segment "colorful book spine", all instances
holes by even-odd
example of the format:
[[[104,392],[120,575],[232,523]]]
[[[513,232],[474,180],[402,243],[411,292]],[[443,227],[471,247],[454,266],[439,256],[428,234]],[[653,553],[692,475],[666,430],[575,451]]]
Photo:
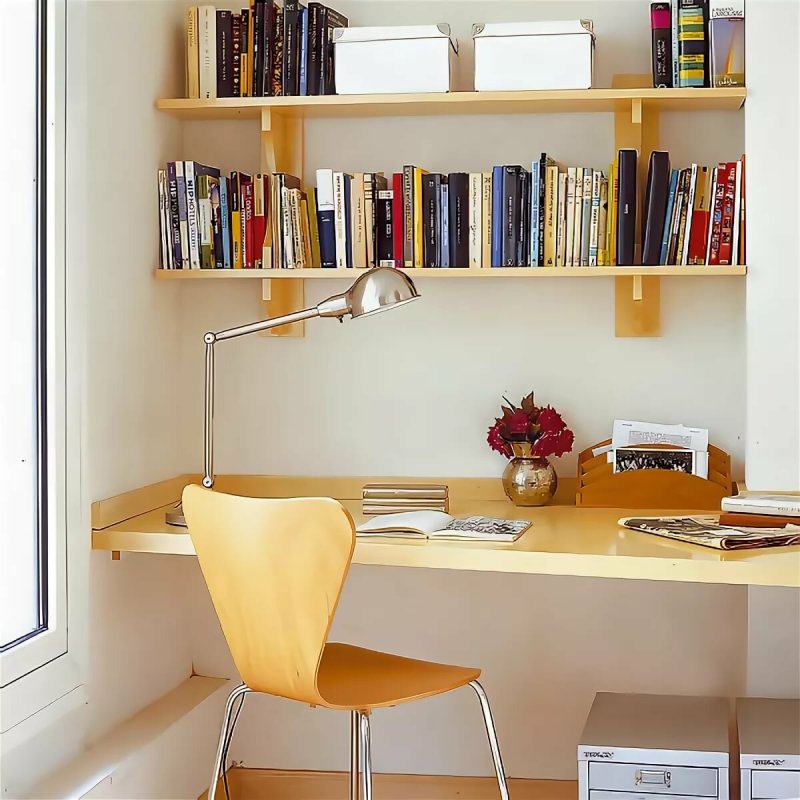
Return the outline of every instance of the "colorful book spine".
[[[670,183],[663,230],[660,259],[660,264],[664,265],[668,264],[668,258],[670,235],[672,224],[672,219],[675,203],[679,170],[674,168],[671,172]]]
[[[609,230],[607,237],[609,241],[609,262],[611,266],[618,266],[617,229],[619,210],[619,171],[616,159],[610,167],[609,173],[611,177],[609,190],[610,190],[611,213],[609,216],[610,223]]]
[[[688,265],[689,247],[694,210],[698,176],[698,165],[693,163],[689,169],[688,193],[685,206],[686,210],[686,215],[685,224],[682,229],[682,237],[680,243],[680,265]]]
[[[593,198],[592,196],[593,178],[593,171],[590,167],[583,170],[581,226],[580,237],[581,235],[580,246],[581,255],[580,262],[580,266],[589,266],[589,257],[591,230],[591,218]]]
[[[469,173],[469,211],[468,215],[469,221],[469,268],[479,268],[481,264],[482,243],[481,239],[482,231],[482,173]]]
[[[651,49],[653,86],[657,88],[667,88],[672,87],[671,23],[670,2],[651,2],[650,8],[651,26]]]
[[[354,173],[350,182],[351,190],[352,215],[350,215],[351,235],[350,239],[352,251],[352,267],[357,268],[367,268],[367,235],[365,219],[365,208],[364,173]]]
[[[547,164],[545,171],[545,218],[544,241],[544,258],[543,267],[554,267],[556,262],[557,220],[557,197],[559,169],[557,165]]]
[[[232,266],[235,269],[241,269],[243,265],[242,258],[241,219],[240,194],[240,188],[239,173],[234,171],[231,174],[229,185],[228,198],[230,205],[231,254]]]
[[[440,244],[440,266],[443,268],[451,268],[450,247],[449,216],[449,210],[450,206],[449,199],[450,194],[447,176],[443,176],[440,188],[440,209],[439,213],[440,225],[439,246]]]
[[[244,197],[243,201],[244,219],[245,246],[244,251],[246,257],[245,268],[254,268],[257,255],[255,251],[254,220],[254,183],[252,179],[248,179],[245,183],[244,188]]]
[[[217,36],[216,40],[217,56],[217,97],[233,97],[233,45],[232,12],[228,10],[219,10],[216,12],[217,18]]]
[[[450,173],[448,177],[450,261],[452,267],[463,268],[469,266],[469,175],[465,173]]]
[[[600,216],[600,187],[601,173],[594,169],[592,173],[591,198],[589,234],[589,245],[588,266],[598,266],[598,247]]]
[[[183,269],[183,264],[180,227],[178,192],[177,174],[175,162],[167,162],[167,180],[170,214],[171,234],[170,239],[173,256],[174,269]]]
[[[599,196],[598,235],[598,256],[597,260],[598,266],[604,267],[608,265],[607,232],[608,198],[609,179],[601,174]]]
[[[241,77],[242,32],[242,13],[234,13],[232,16],[232,38],[231,42],[232,52],[232,97],[240,97],[242,94]]]
[[[436,174],[428,174],[423,177],[422,186],[423,230],[423,266],[433,268],[440,266],[439,240],[440,230],[440,206],[441,200],[440,196],[441,176]]]
[[[733,233],[736,203],[736,191],[738,162],[730,162],[726,165],[726,179],[724,187],[723,209],[719,251],[719,265],[732,265],[733,255]]]
[[[393,235],[394,207],[394,193],[392,189],[378,190],[376,205],[376,226],[377,230],[376,245],[376,258],[378,266],[391,267],[395,266],[394,257],[394,239]]]
[[[491,240],[492,244],[491,261],[491,267],[503,267],[503,229],[502,225],[503,215],[503,179],[504,167],[495,165],[492,172],[492,202],[491,225]]]
[[[334,219],[336,268],[347,268],[347,238],[349,226],[345,201],[345,175],[341,172],[333,172]]]
[[[403,255],[403,264],[406,268],[410,268],[414,267],[414,167],[406,164],[403,168],[403,228],[404,232]]]
[[[492,175],[491,171],[482,173],[482,241],[481,264],[481,268],[491,268],[492,264]]]
[[[186,185],[184,173],[184,165],[182,161],[176,161],[175,163],[177,190],[178,210],[182,263],[184,269],[190,268],[190,254],[188,228],[188,213],[186,195]]]
[[[566,205],[565,211],[566,215],[565,236],[565,260],[564,265],[568,267],[575,266],[574,259],[574,235],[575,217],[576,187],[578,179],[578,169],[574,167],[568,167],[567,174]]]
[[[583,209],[584,169],[579,167],[576,171],[574,213],[573,238],[573,253],[572,266],[581,266],[582,253],[581,242],[583,230]]]
[[[299,13],[299,24],[298,28],[299,42],[299,63],[298,72],[299,96],[308,96],[308,57],[309,53],[308,42],[308,8],[301,7]]]
[[[706,38],[707,0],[677,0],[679,19],[679,71],[679,87],[703,87],[706,83],[706,57],[707,45]]]
[[[223,253],[223,268],[230,270],[233,266],[231,251],[230,211],[228,185],[228,179],[224,176],[220,178],[220,209],[221,229]]]
[[[404,266],[403,250],[405,241],[404,216],[404,206],[403,173],[394,173],[392,177],[393,205],[393,224],[392,228],[393,242],[393,250],[394,266],[399,268]]]
[[[172,263],[171,240],[171,228],[167,182],[167,174],[165,169],[158,169],[158,187],[160,234],[161,247],[160,254],[160,269],[171,269],[173,265]]]
[[[316,173],[317,191],[317,212],[320,247],[320,267],[325,268],[337,268],[339,253],[337,248],[336,207],[334,187],[334,172],[329,169],[318,169]]]
[[[556,267],[565,267],[566,245],[566,203],[568,176],[568,172],[561,172],[558,177],[557,214],[556,247]]]
[[[716,87],[736,87],[745,85],[745,0],[709,0],[709,25],[711,86]]]
[[[529,222],[531,234],[530,260],[531,266],[537,267],[542,265],[539,259],[539,209],[540,201],[539,192],[540,170],[540,161],[538,160],[531,163],[531,213]]]
[[[242,21],[240,66],[241,80],[241,97],[247,97],[251,95],[251,85],[250,76],[252,72],[252,66],[250,56],[251,49],[250,32],[250,13],[249,9],[242,9],[241,15]]]
[[[706,244],[708,237],[710,197],[710,175],[707,166],[698,167],[692,214],[691,230],[689,240],[687,264],[692,265],[703,265],[705,261]]]
[[[317,268],[321,266],[321,255],[319,229],[319,217],[317,205],[317,191],[314,187],[306,189],[307,203],[307,214],[309,226],[311,257],[310,267]]]
[[[419,268],[423,267],[423,230],[422,226],[423,218],[422,195],[422,186],[423,176],[428,173],[421,168],[415,166],[413,169],[413,205],[412,214],[414,267]]]

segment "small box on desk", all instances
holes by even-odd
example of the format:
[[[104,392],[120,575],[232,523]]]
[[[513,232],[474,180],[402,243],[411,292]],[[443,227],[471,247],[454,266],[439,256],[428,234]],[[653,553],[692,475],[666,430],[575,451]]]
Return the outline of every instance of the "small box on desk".
[[[353,27],[336,29],[334,34],[336,94],[343,95],[402,93],[434,93],[450,91],[458,52],[457,42],[450,37],[450,28],[447,24],[381,27]]]
[[[578,746],[578,768],[579,800],[653,800],[670,797],[674,800],[693,800],[697,798],[729,800],[730,735],[729,730],[729,701],[723,698],[597,693]]]
[[[473,26],[475,61],[475,91],[548,90],[592,89],[594,44],[593,26],[591,20],[569,20],[565,21],[550,21],[477,24]]]

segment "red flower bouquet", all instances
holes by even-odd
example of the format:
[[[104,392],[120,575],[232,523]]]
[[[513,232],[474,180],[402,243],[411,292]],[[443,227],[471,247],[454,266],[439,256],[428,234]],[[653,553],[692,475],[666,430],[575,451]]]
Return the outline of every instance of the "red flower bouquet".
[[[574,442],[574,434],[567,426],[560,414],[550,406],[539,407],[535,405],[533,392],[523,398],[518,408],[504,397],[506,405],[502,405],[502,414],[488,430],[487,441],[490,447],[510,459],[513,454],[509,442],[528,442],[532,444],[531,451],[532,455],[541,457],[562,456],[572,450]]]

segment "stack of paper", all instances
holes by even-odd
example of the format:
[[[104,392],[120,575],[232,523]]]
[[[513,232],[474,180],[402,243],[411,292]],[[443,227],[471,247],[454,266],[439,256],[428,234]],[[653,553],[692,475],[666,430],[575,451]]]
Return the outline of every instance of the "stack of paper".
[[[438,511],[445,512],[449,511],[448,487],[444,485],[432,484],[368,484],[363,487],[362,500],[362,510],[364,514],[375,515],[413,511]]]

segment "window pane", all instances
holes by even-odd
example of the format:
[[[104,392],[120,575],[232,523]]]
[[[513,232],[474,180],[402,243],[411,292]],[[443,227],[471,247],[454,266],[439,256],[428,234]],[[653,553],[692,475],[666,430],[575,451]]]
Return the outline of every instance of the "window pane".
[[[39,43],[36,0],[1,0],[0,7],[0,152],[4,153],[4,188],[1,203],[4,232],[2,277],[0,283],[0,316],[6,340],[0,351],[0,539],[0,648],[42,627],[39,510],[39,476],[42,465],[39,455],[39,341],[37,217],[37,157],[38,101],[37,92]]]

